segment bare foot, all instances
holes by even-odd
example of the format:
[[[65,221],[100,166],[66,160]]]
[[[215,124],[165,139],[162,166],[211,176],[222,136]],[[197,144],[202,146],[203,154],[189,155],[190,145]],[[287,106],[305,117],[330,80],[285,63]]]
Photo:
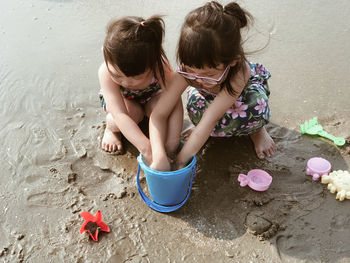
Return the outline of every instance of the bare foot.
[[[276,150],[276,147],[274,142],[266,130],[265,127],[263,127],[256,132],[249,135],[254,144],[255,151],[259,159],[264,159],[265,156],[270,157],[273,155]]]
[[[101,145],[102,149],[106,151],[107,152],[120,152],[120,154],[123,150],[123,148],[121,138],[121,133],[119,132],[114,132],[110,130],[110,129],[106,127],[102,141]]]

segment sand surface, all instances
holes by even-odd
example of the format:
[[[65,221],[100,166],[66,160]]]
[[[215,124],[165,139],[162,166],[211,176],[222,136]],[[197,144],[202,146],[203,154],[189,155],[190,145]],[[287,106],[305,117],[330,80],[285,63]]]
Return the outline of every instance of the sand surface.
[[[171,62],[175,67],[175,50],[180,27],[187,12],[204,3],[203,1],[122,1],[100,0],[93,1],[53,0],[1,0],[0,5],[0,99],[1,103],[0,156],[0,262],[280,262],[350,262],[350,199],[340,202],[327,190],[327,186],[314,181],[304,173],[308,158],[318,156],[328,159],[335,170],[349,170],[350,160],[350,103],[349,84],[350,38],[349,25],[350,2],[346,0],[334,1],[294,1],[262,0],[240,1],[255,17],[256,24],[251,29],[246,46],[249,50],[261,49],[269,40],[269,45],[261,52],[251,56],[250,60],[263,63],[272,73],[270,106],[272,111],[271,124],[267,127],[279,148],[274,157],[261,161],[256,158],[249,138],[210,139],[199,153],[197,171],[189,201],[178,211],[168,214],[158,213],[145,206],[136,189],[137,151],[128,144],[126,154],[121,156],[110,155],[100,151],[99,142],[103,130],[104,112],[99,108],[97,70],[102,60],[101,48],[107,22],[114,17],[128,15],[148,16],[158,13],[165,15],[166,31],[164,46]],[[90,240],[87,234],[80,235],[79,230],[84,220],[78,214],[84,210],[95,214],[99,208],[112,232],[100,235],[98,244]],[[320,122],[328,132],[347,139],[347,145],[338,148],[329,141],[299,134],[299,124],[317,115]],[[255,168],[264,169],[274,177],[269,191],[259,193],[238,184],[237,175]]]

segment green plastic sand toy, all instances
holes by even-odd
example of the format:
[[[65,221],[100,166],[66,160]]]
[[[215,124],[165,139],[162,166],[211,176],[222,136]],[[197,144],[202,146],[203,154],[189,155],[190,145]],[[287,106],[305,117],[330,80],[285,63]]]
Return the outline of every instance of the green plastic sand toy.
[[[318,122],[318,121],[317,117],[314,117],[314,118],[300,125],[300,130],[302,134],[317,135],[328,139],[334,142],[335,145],[339,146],[343,146],[345,143],[346,142],[344,138],[338,137],[336,137],[330,134],[323,130],[323,128]]]

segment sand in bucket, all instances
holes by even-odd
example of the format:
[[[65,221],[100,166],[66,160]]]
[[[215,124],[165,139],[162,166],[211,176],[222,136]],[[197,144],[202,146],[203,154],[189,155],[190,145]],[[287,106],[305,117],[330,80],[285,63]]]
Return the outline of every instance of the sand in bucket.
[[[157,171],[150,168],[144,163],[142,154],[140,154],[137,159],[139,166],[137,176],[137,185],[140,195],[148,206],[157,211],[162,212],[169,212],[174,211],[184,205],[189,197],[196,168],[196,156],[194,156],[187,166],[179,170],[171,171]],[[139,183],[139,178],[140,168],[142,169],[145,175],[148,188],[150,193],[151,199],[146,196],[142,190]]]

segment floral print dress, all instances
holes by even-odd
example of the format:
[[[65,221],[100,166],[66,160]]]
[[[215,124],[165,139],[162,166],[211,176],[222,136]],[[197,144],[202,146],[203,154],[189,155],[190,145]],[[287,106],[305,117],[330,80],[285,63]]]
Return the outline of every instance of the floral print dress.
[[[268,99],[270,92],[267,80],[271,77],[270,72],[262,65],[257,63],[255,64],[249,62],[251,72],[251,76],[247,84],[238,98],[232,106],[226,112],[218,122],[210,135],[214,137],[226,137],[247,135],[258,130],[269,122],[270,118],[270,109],[268,105]],[[188,87],[188,96],[187,109],[189,117],[194,125],[198,125],[205,111],[214,99],[216,95],[204,89],[197,89],[193,87]]]

